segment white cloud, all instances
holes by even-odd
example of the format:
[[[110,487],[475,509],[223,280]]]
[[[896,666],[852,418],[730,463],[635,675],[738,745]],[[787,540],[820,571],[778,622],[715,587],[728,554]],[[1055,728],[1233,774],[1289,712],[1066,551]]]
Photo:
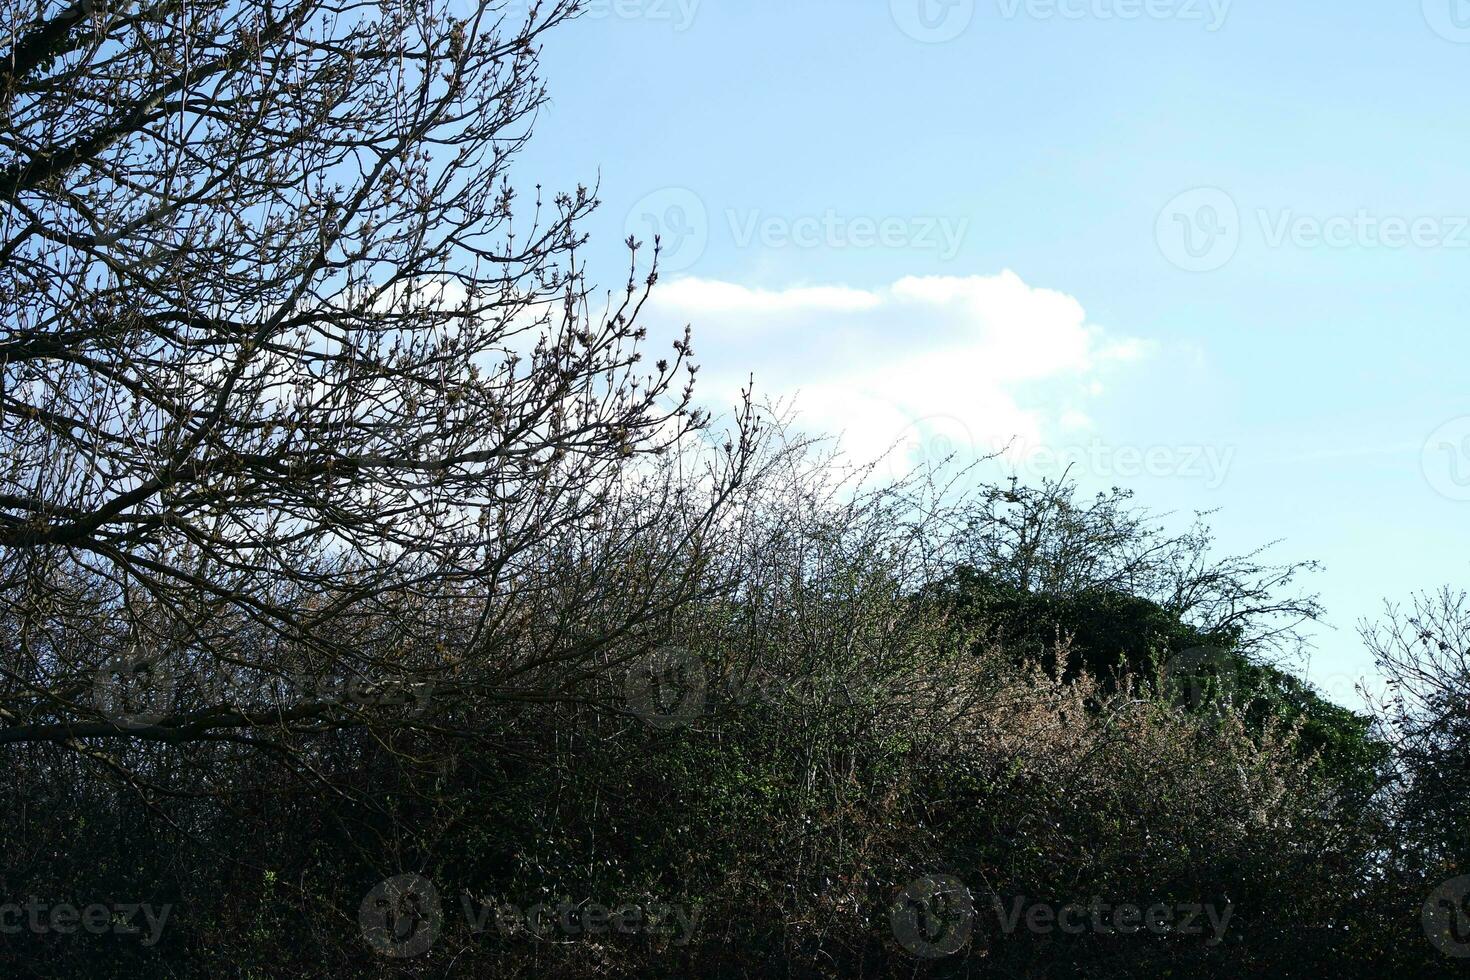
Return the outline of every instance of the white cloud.
[[[777,291],[753,289],[734,284],[687,277],[660,287],[656,297],[662,306],[671,310],[686,310],[698,313],[717,311],[723,314],[758,313],[773,314],[814,311],[845,312],[873,309],[882,303],[882,298],[875,293],[844,287],[799,287]]]
[[[1037,446],[1049,435],[1090,426],[1086,406],[1102,392],[1101,375],[1149,354],[1149,345],[1135,338],[1113,337],[1088,322],[1082,305],[1068,294],[1027,285],[1012,271],[996,275],[908,277],[874,291],[831,285],[771,290],[693,277],[655,287],[650,313],[652,326],[694,325],[695,349],[702,364],[700,399],[710,404],[726,403],[752,373],[759,392],[774,397],[793,396],[806,429],[842,434],[844,447],[855,457],[872,458],[898,443],[901,469],[950,446],[960,459],[1008,444]]]

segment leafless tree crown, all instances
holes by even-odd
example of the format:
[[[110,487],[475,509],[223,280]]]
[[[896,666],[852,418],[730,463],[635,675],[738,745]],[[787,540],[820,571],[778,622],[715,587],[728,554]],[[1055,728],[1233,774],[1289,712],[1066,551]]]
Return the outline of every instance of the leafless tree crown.
[[[687,332],[647,364],[638,314],[655,276],[629,273],[625,289],[596,295],[581,272],[578,223],[597,203],[586,187],[520,206],[507,169],[546,96],[536,69],[540,35],[575,13],[576,2],[239,0],[124,3],[45,1],[4,5],[0,74],[0,588],[0,739],[59,738],[118,731],[87,694],[111,658],[160,657],[258,676],[418,670],[439,682],[523,627],[553,565],[599,569],[604,594],[621,587],[628,624],[649,619],[655,575],[624,582],[656,529],[669,575],[734,475],[746,443],[739,435],[701,503],[658,483],[659,455],[705,421],[689,407],[694,370]],[[191,716],[176,705],[129,731],[178,738],[257,721],[200,693]],[[496,661],[504,685],[545,657],[519,650]],[[320,724],[321,710],[273,720]]]

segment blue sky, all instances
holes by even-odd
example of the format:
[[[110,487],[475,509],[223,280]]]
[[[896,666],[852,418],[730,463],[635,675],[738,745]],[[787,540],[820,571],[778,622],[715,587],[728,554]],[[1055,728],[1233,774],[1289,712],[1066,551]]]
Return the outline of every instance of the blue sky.
[[[1470,76],[1470,1],[1392,2],[1238,0],[592,0],[588,16],[547,39],[544,61],[552,98],[517,174],[557,189],[600,179],[603,208],[591,223],[593,277],[613,287],[626,269],[621,239],[660,222],[672,248],[654,321],[691,321],[713,399],[750,371],[770,395],[794,392],[814,426],[841,428],[855,453],[883,444],[983,450],[1005,431],[1022,440],[1013,464],[1043,470],[1053,458],[1076,460],[1084,484],[1131,486],[1152,509],[1213,509],[1224,546],[1241,549],[1282,537],[1281,558],[1319,558],[1331,628],[1319,631],[1308,675],[1338,696],[1373,667],[1353,625],[1415,590],[1470,582],[1470,330],[1470,133],[1463,95]]]

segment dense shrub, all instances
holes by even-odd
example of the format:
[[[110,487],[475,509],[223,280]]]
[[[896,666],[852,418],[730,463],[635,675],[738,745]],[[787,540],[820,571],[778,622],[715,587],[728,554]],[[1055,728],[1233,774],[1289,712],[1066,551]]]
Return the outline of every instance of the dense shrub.
[[[1218,697],[1184,700],[1131,658],[1203,635],[1148,599],[1123,595],[1031,596],[952,562],[965,543],[903,488],[867,490],[839,478],[830,461],[777,452],[741,500],[722,553],[706,567],[728,586],[665,621],[665,648],[686,652],[669,700],[609,707],[628,681],[624,668],[591,679],[588,698],[515,705],[486,702],[389,737],[359,730],[325,731],[294,745],[300,754],[193,745],[184,768],[167,744],[77,753],[41,745],[12,750],[5,778],[5,893],[57,901],[112,895],[174,908],[156,946],[123,936],[83,944],[61,935],[6,937],[0,959],[10,975],[219,976],[750,976],[1308,976],[1446,969],[1419,926],[1419,905],[1450,866],[1411,858],[1389,809],[1359,791],[1381,760],[1324,750],[1321,733],[1358,732],[1362,719],[1336,710],[1274,668],[1260,674],[1291,709],[1264,712],[1234,684]],[[441,902],[430,947],[410,958],[384,957],[366,942],[361,904],[386,879],[406,873],[431,881]],[[537,904],[671,909],[667,934],[535,937],[509,925]],[[927,880],[963,883],[974,911],[948,920],[915,918],[913,883]],[[1160,907],[1172,927],[1110,932],[1114,906]],[[1117,638],[1128,667],[1097,676],[1099,636]],[[697,710],[664,712],[689,691]],[[1006,643],[1024,627],[1035,645]]]

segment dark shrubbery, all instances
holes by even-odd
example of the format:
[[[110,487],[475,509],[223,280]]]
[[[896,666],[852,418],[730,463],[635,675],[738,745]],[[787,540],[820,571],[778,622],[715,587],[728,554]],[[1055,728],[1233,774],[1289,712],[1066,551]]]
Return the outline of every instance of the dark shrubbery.
[[[1371,718],[1327,702],[1284,668],[1298,626],[1321,611],[1294,583],[1310,567],[1216,553],[1203,522],[1172,534],[1117,491],[1086,501],[1069,484],[976,486],[958,501],[911,483],[880,487],[772,431],[746,391],[722,439],[694,400],[690,333],[651,343],[639,314],[656,281],[658,243],[635,243],[627,281],[602,296],[583,277],[581,221],[598,203],[587,187],[519,203],[508,170],[544,100],[538,45],[579,3],[195,0],[189,4],[46,0],[2,8],[0,325],[0,977],[1033,977],[1434,976],[1470,954],[1468,833],[1465,603],[1448,595],[1368,635],[1398,693]]]
[[[13,748],[6,781],[7,892],[60,899],[123,895],[174,908],[157,946],[51,935],[8,937],[0,952],[11,975],[454,976],[1213,976],[1428,975],[1451,964],[1424,939],[1418,907],[1454,867],[1452,838],[1433,862],[1405,839],[1393,798],[1416,827],[1431,827],[1426,797],[1440,790],[1438,756],[1412,757],[1422,772],[1398,795],[1364,719],[1325,703],[1283,672],[1237,660],[1242,680],[1183,702],[1143,658],[1204,634],[1140,597],[1034,596],[937,559],[963,545],[902,518],[913,502],[896,491],[820,490],[820,471],[772,469],[742,502],[740,545],[716,563],[733,588],[670,619],[666,639],[697,665],[698,711],[659,713],[679,697],[613,711],[602,699],[511,707],[486,701],[458,717],[474,737],[448,737],[432,703],[423,730],[380,736],[352,730],[300,739],[296,756],[190,746],[190,767],[175,767],[176,748],[141,746],[110,759],[45,747]],[[383,957],[364,940],[363,900],[381,881],[405,873],[431,881],[440,901],[431,946],[412,958]],[[916,880],[962,882],[974,911],[914,933],[896,901]],[[582,935],[579,908],[664,910],[659,933]],[[570,908],[568,925],[541,939],[510,926],[536,905]],[[1172,928],[1113,930],[1117,906],[1157,907]],[[986,626],[1030,629],[1041,645],[1018,654]],[[1129,652],[1098,677],[1100,635]]]

